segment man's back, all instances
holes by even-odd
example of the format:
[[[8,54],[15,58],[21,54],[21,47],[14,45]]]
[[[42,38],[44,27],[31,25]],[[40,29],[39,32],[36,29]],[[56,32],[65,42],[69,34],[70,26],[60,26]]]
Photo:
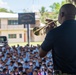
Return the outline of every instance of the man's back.
[[[72,4],[69,3],[67,4],[62,5],[59,11],[58,20],[58,21],[61,25],[61,26],[49,31],[45,38],[45,39],[41,45],[40,50],[39,48],[39,53],[40,57],[44,57],[48,52],[49,51],[52,49],[53,59],[54,64],[54,68],[55,70],[59,70],[63,72],[64,73],[71,74],[71,73],[76,75],[76,22],[75,18],[76,14],[76,7]]]
[[[49,31],[49,35],[50,34],[54,34],[52,35],[53,37],[52,41],[53,39],[53,44],[52,48],[53,50],[52,49],[53,53],[54,66],[55,70],[60,70],[65,73],[72,73],[76,72],[76,21],[74,20],[69,20],[65,22],[61,25],[61,26],[51,31],[51,33]]]

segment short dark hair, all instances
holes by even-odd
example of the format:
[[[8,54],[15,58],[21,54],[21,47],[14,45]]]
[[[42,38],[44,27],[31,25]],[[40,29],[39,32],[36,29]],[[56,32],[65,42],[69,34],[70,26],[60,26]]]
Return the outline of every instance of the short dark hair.
[[[38,74],[38,71],[36,70],[32,71],[35,72]]]
[[[25,73],[24,71],[23,74],[24,75],[26,74],[27,75],[26,71]]]
[[[4,67],[3,72],[6,72],[8,70],[5,68]]]
[[[61,10],[66,14],[64,15],[68,18],[73,18],[74,20],[76,13],[76,8],[73,4],[69,3],[65,4],[61,7]]]

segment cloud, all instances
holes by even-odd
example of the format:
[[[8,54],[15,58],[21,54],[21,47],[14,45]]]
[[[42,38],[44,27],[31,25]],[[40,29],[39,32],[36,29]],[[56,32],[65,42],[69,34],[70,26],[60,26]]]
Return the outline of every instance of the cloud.
[[[3,8],[10,9],[10,8],[7,2],[5,2],[1,0],[0,1],[0,8]]]

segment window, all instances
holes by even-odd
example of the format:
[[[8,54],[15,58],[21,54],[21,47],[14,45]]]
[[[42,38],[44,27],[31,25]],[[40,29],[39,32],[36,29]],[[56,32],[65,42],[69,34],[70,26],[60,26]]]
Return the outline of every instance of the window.
[[[18,20],[8,20],[8,25],[18,25]]]
[[[0,41],[7,41],[7,37],[5,36],[0,36]]]
[[[8,34],[8,38],[16,38],[16,34]]]
[[[22,38],[22,34],[19,34],[19,38]]]

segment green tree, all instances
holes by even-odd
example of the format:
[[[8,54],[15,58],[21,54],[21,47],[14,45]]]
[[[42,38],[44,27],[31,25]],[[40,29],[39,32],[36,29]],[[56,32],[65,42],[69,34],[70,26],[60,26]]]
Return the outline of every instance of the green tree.
[[[0,8],[0,12],[8,12],[8,10],[4,8]]]
[[[58,15],[59,10],[61,5],[58,3],[54,3],[48,7],[52,8],[51,9],[51,12],[53,12],[52,16],[50,13],[51,20],[52,19],[56,19]]]
[[[42,16],[43,16],[45,12],[47,12],[46,8],[42,6],[40,10],[39,11]]]
[[[42,6],[40,10],[39,11],[41,16],[40,17],[41,22],[44,23],[45,23],[45,18],[48,17],[48,12],[45,7]]]
[[[44,23],[46,18],[49,17],[47,18],[53,19],[57,19],[58,17],[59,10],[62,5],[67,3],[70,2],[74,4],[76,4],[76,0],[64,0],[60,3],[56,3],[56,2],[49,6],[51,10],[52,13],[50,13],[47,11],[46,11],[45,7],[41,7],[41,9],[39,11],[41,15],[41,22]]]
[[[57,3],[53,3],[53,5],[49,6],[52,10],[52,12],[58,12],[61,6],[61,4]]]
[[[60,7],[67,2],[64,0],[60,3],[57,2],[56,4],[56,2],[49,6],[50,7],[52,12],[53,12],[53,15],[51,15],[52,19],[57,19]]]
[[[4,12],[11,13],[15,13],[11,10],[7,10],[6,8],[0,8],[0,12]]]
[[[63,4],[66,4],[66,1],[64,0],[60,3],[57,2],[56,4],[56,2],[49,6],[52,10],[52,12],[54,12],[58,13],[60,8]]]
[[[11,9],[9,12],[10,13],[14,13]]]

